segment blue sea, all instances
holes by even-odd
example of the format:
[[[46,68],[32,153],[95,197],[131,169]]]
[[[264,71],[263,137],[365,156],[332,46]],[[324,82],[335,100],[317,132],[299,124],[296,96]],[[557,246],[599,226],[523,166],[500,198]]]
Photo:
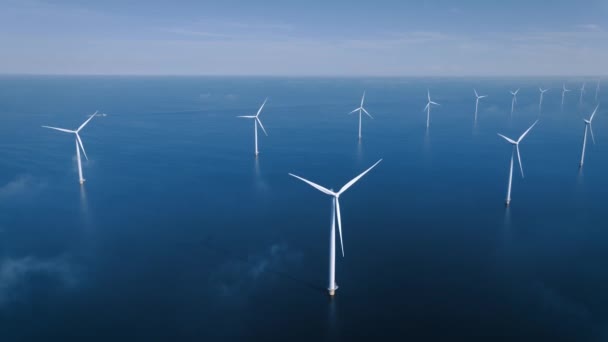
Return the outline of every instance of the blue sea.
[[[594,80],[586,78],[351,78],[0,76],[0,341],[216,341],[245,340],[320,341],[385,339],[419,341],[606,341],[608,337],[608,214],[608,109],[601,106],[593,122],[596,144],[588,140],[585,165],[578,169],[586,119],[596,106]],[[338,254],[336,280],[340,287],[333,299],[327,295],[331,198],[287,174],[294,173],[335,191],[382,157],[382,162],[340,197],[345,257]],[[515,163],[511,207],[504,207],[512,147],[496,133],[516,139],[538,118],[539,122],[520,145],[525,179]],[[45,129],[41,125],[75,129],[96,110],[108,115],[96,117],[80,132],[89,160],[83,160],[84,185],[79,185],[73,135]],[[269,136],[259,131],[259,157],[254,156],[253,121],[235,117],[254,114],[267,96],[268,101],[260,117]],[[362,141],[357,139],[358,117],[346,114],[357,107],[365,89],[365,107],[375,118],[363,117]],[[432,108],[430,128],[426,130],[426,89],[440,106]],[[513,115],[509,90],[521,89]],[[539,114],[539,86],[549,89]],[[474,87],[482,95],[476,122]],[[561,107],[562,82],[572,90]],[[578,90],[583,81],[589,82],[581,105]]]

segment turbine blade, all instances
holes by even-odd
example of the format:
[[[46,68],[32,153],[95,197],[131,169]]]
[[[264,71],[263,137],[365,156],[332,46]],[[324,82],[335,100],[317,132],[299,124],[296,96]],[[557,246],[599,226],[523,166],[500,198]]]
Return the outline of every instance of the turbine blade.
[[[333,196],[337,195],[332,191],[327,189],[317,184],[307,180],[303,178],[293,174],[289,173],[290,176],[297,178],[313,187],[322,192],[329,195]]]
[[[256,116],[252,115],[248,115],[250,116],[236,116],[239,118],[256,118]]]
[[[383,160],[381,159],[380,159],[373,165],[362,173],[356,177],[354,178],[343,186],[338,193],[338,195],[339,195],[345,191],[355,183],[361,178],[378,164]]]
[[[440,104],[432,101],[430,103],[435,105],[440,106]]]
[[[537,124],[538,120],[536,120],[532,125],[532,126],[525,131],[520,137],[517,142],[518,143],[523,140],[523,139],[533,127]]]
[[[430,105],[430,102],[428,103],[427,104],[423,110],[424,111],[426,111]]]
[[[360,107],[363,107],[365,96],[365,92],[364,90],[362,97],[360,105]]]
[[[427,98],[429,102],[431,101],[430,98],[430,91],[431,90],[427,89]]]
[[[94,117],[97,115],[98,111],[97,111],[87,119],[76,131],[77,132],[78,132],[84,128],[92,119]]]
[[[51,129],[60,131],[68,133],[76,133],[75,131],[71,130],[69,130],[61,128],[54,127],[48,126],[40,126],[42,127]]]
[[[258,124],[259,124],[266,136],[268,136],[267,132],[265,131],[264,127],[258,117],[256,117],[256,120]]]
[[[368,115],[370,118],[374,119],[372,115],[371,117],[371,114],[370,114],[366,111],[367,110],[362,107],[361,109],[362,109],[364,113]]]
[[[479,96],[477,92],[476,93],[476,89],[474,89],[475,96],[478,98],[479,98]]]
[[[85,150],[81,139],[78,133],[75,133],[77,139],[81,149],[84,155],[88,162],[88,157]]]
[[[358,112],[360,108],[357,108],[352,111],[347,114],[350,115],[357,112],[357,110]]]
[[[593,133],[592,126],[593,125],[589,124],[589,128],[591,135],[593,144],[595,144],[594,134]]]
[[[266,98],[257,112],[258,113],[254,116],[257,117],[260,115],[260,114],[264,106],[267,101],[268,98]]]
[[[499,133],[497,133],[499,136],[503,138],[507,141],[512,144],[517,144],[517,142]]]
[[[599,104],[598,104],[592,114],[589,120],[591,123],[593,119],[593,118],[597,111],[599,107]]]
[[[344,256],[344,251],[342,234],[341,223],[341,215],[339,202],[339,198],[337,196],[335,199],[336,203],[336,207],[338,224],[338,228],[340,240],[340,242],[343,258]]]
[[[516,147],[518,159],[519,164],[522,177],[523,179],[524,177],[523,168],[520,155],[519,146],[517,143]]]

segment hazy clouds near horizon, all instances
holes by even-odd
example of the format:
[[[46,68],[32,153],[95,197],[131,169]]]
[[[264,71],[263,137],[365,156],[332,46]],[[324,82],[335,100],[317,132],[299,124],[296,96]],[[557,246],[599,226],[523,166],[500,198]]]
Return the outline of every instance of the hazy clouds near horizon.
[[[390,0],[364,4],[337,1],[330,4],[318,1],[295,4],[282,2],[256,4],[245,1],[215,2],[180,1],[178,6],[169,1],[137,2],[108,1],[85,4],[76,1],[2,0],[0,16],[0,73],[67,74],[282,75],[417,75],[608,75],[608,2],[599,0],[543,2],[517,0],[498,4],[473,1],[426,1],[420,5]]]

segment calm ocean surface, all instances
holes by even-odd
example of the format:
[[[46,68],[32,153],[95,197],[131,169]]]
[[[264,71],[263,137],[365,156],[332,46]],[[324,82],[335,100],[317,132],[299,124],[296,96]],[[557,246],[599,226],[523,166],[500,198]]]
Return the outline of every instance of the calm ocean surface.
[[[608,110],[601,107],[593,122],[596,144],[588,143],[584,169],[579,171],[584,123],[595,107],[595,82],[589,84],[581,107],[578,90],[568,93],[564,107],[560,107],[562,82],[576,90],[584,79],[397,79],[138,77],[71,77],[1,76],[0,81],[0,341],[231,340],[353,340],[372,336],[417,341],[605,341],[608,337],[608,212]],[[341,197],[345,258],[337,257],[337,296],[332,300],[326,295],[331,198],[287,175],[291,172],[336,190],[382,157],[383,161]],[[541,120],[520,145],[525,176],[523,180],[515,165],[511,208],[504,209],[511,147],[496,133],[515,139],[537,119]],[[85,185],[79,186],[73,136],[39,127],[45,125],[75,129],[96,109],[109,115],[95,118],[80,132],[89,160],[83,162]],[[269,135],[259,134],[259,159],[253,157],[253,121],[235,117],[254,114],[266,96],[269,100],[260,117]],[[363,118],[363,140],[357,141],[357,115],[345,115],[358,106],[363,89],[367,91],[365,107],[376,119]],[[441,106],[432,109],[430,130],[425,129],[426,88]],[[478,118],[474,123],[474,89],[489,96],[480,102]],[[511,90],[521,88],[514,114],[510,116]],[[539,86],[551,88],[538,114]]]

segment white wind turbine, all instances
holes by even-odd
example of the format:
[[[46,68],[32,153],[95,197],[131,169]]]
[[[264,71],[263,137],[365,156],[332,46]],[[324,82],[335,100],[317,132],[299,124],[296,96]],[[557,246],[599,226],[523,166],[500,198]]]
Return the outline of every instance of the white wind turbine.
[[[361,129],[362,123],[362,114],[364,113],[373,119],[373,118],[367,111],[363,106],[365,97],[365,92],[364,90],[361,101],[360,106],[349,113],[349,115],[354,113],[358,111],[359,113],[359,129],[358,138],[361,139],[362,137]]]
[[[435,105],[439,106],[441,105],[437,103],[432,101],[430,96],[430,92],[427,88],[427,97],[428,101],[426,107],[423,109],[427,111],[427,120],[426,127],[429,128],[430,120],[430,111],[431,105]]]
[[[340,195],[342,194],[355,183],[373,168],[383,160],[381,159],[376,163],[359,175],[347,183],[337,192],[333,191],[296,175],[289,173],[289,175],[301,180],[318,190],[328,195],[332,196],[332,218],[330,236],[330,249],[329,272],[329,283],[328,290],[330,296],[334,296],[338,287],[335,281],[335,249],[336,245],[335,236],[335,224],[337,218],[338,225],[338,229],[342,253],[344,258],[344,252],[342,236],[340,207],[339,200]]]
[[[567,89],[565,86],[565,84],[563,84],[562,94],[562,98],[561,105],[563,106],[564,103],[565,93],[570,91],[572,90]]]
[[[506,202],[506,206],[510,206],[511,196],[511,191],[513,171],[514,157],[516,151],[521,172],[522,178],[524,177],[523,168],[521,160],[519,148],[519,144],[532,128],[537,124],[538,120],[536,120],[519,138],[517,141],[515,141],[499,133],[497,134],[508,142],[512,144],[513,148],[510,163],[510,169],[507,195]]]
[[[268,136],[259,118],[259,116],[267,100],[267,98],[266,98],[257,112],[256,115],[244,116],[238,116],[239,118],[243,118],[254,119],[254,132],[255,150],[255,154],[256,158],[259,153],[258,148],[258,140],[257,125],[259,124],[260,127],[263,131],[266,136]]]
[[[581,159],[579,167],[581,167],[582,168],[584,161],[586,145],[587,136],[587,132],[589,129],[592,139],[593,143],[595,144],[594,136],[592,128],[592,121],[599,107],[599,105],[598,104],[589,119],[583,119],[585,123],[585,130],[584,135],[582,152]]]
[[[513,114],[514,110],[514,104],[517,103],[517,95],[520,89],[518,87],[518,89],[514,91],[510,91],[510,92],[512,96],[512,101],[511,114]]]
[[[42,127],[68,133],[73,133],[75,136],[75,141],[77,161],[78,166],[79,180],[80,184],[83,184],[85,180],[83,177],[82,166],[80,154],[80,150],[81,150],[88,162],[88,158],[86,153],[81,139],[78,133],[91,121],[93,117],[100,115],[106,116],[103,114],[98,114],[97,110],[95,113],[91,115],[86,121],[75,130],[71,130],[60,128],[48,126],[42,126]]]
[[[475,122],[477,119],[478,108],[479,100],[486,97],[488,96],[486,95],[478,95],[478,94],[474,88],[474,92],[476,97],[475,117]]]
[[[585,91],[585,87],[586,83],[584,82],[581,87],[580,90],[579,104],[583,105],[582,104],[583,98],[583,95]]]
[[[539,108],[539,112],[542,111],[542,105],[545,91],[546,92],[550,90],[548,89],[543,89],[539,87],[540,95]]]

